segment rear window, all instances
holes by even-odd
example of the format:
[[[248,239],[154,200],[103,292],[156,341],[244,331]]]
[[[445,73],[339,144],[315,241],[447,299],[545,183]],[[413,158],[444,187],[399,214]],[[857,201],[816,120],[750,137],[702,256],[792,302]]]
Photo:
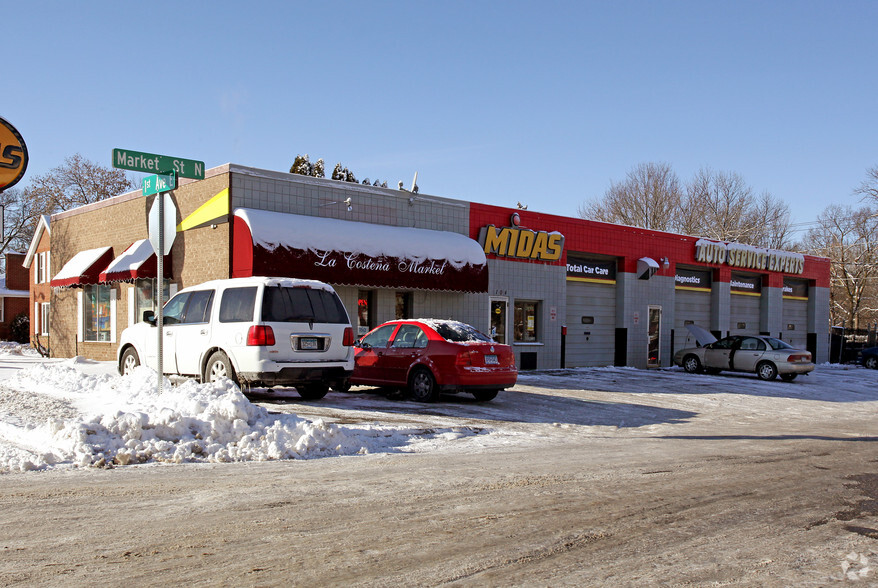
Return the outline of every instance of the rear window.
[[[262,321],[267,322],[307,322],[345,324],[349,322],[346,311],[337,295],[330,291],[319,289],[280,287],[266,287],[263,295],[262,312]]]
[[[494,342],[491,338],[478,331],[473,327],[465,323],[453,322],[443,322],[439,323],[432,323],[431,325],[438,334],[448,341],[453,342]]]
[[[235,322],[249,322],[253,321],[253,311],[257,287],[252,287],[232,288],[226,289],[223,293],[220,309],[219,320],[222,323]]]

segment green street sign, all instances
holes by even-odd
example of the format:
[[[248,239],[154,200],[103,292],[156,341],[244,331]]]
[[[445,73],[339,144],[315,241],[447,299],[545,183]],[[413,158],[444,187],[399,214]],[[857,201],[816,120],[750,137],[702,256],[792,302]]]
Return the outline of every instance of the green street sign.
[[[204,179],[204,162],[200,161],[114,148],[112,158],[112,165],[116,168],[147,173],[161,173],[165,174],[172,170],[180,178]]]
[[[162,192],[166,192],[172,190],[176,187],[175,176],[175,172],[171,172],[167,174],[157,174],[145,177],[142,181],[142,192],[144,196],[146,196]]]

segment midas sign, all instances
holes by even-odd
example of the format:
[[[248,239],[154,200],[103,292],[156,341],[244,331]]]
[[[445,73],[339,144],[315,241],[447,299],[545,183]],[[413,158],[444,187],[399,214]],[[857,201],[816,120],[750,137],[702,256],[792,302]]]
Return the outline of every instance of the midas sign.
[[[24,140],[15,128],[4,119],[0,117],[0,191],[13,186],[23,177],[28,161],[27,150]]]
[[[563,251],[564,241],[564,236],[557,232],[535,231],[517,227],[508,227],[498,228],[493,225],[489,225],[480,229],[479,241],[482,245],[485,253],[500,256],[551,262],[559,260]]]

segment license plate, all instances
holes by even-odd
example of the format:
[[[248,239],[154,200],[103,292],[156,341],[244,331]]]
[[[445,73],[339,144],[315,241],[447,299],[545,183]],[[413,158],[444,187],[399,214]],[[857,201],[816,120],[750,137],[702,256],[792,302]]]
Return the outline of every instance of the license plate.
[[[484,356],[485,360],[485,364],[488,365],[499,365],[499,363],[497,355],[486,355]]]
[[[318,350],[318,340],[315,338],[301,338],[299,341],[299,348],[302,350]]]

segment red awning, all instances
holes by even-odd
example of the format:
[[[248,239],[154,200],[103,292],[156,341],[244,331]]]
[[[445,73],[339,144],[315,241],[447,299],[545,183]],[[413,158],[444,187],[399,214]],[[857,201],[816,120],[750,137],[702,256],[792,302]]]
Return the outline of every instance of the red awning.
[[[149,240],[145,239],[135,242],[111,262],[107,268],[99,275],[100,282],[121,281],[129,281],[140,278],[155,278],[157,274],[157,257]],[[170,256],[165,256],[163,266],[164,277],[168,278],[172,276],[170,260]]]
[[[98,283],[100,279],[100,274],[109,264],[113,258],[112,247],[103,247],[82,251],[78,253],[66,263],[50,282],[52,287],[73,287]]]
[[[253,275],[284,276],[321,280],[330,284],[405,289],[420,289],[484,293],[488,291],[488,269],[485,255],[479,243],[460,233],[384,225],[249,209],[237,209],[234,214],[233,233],[233,277],[241,277]]]

